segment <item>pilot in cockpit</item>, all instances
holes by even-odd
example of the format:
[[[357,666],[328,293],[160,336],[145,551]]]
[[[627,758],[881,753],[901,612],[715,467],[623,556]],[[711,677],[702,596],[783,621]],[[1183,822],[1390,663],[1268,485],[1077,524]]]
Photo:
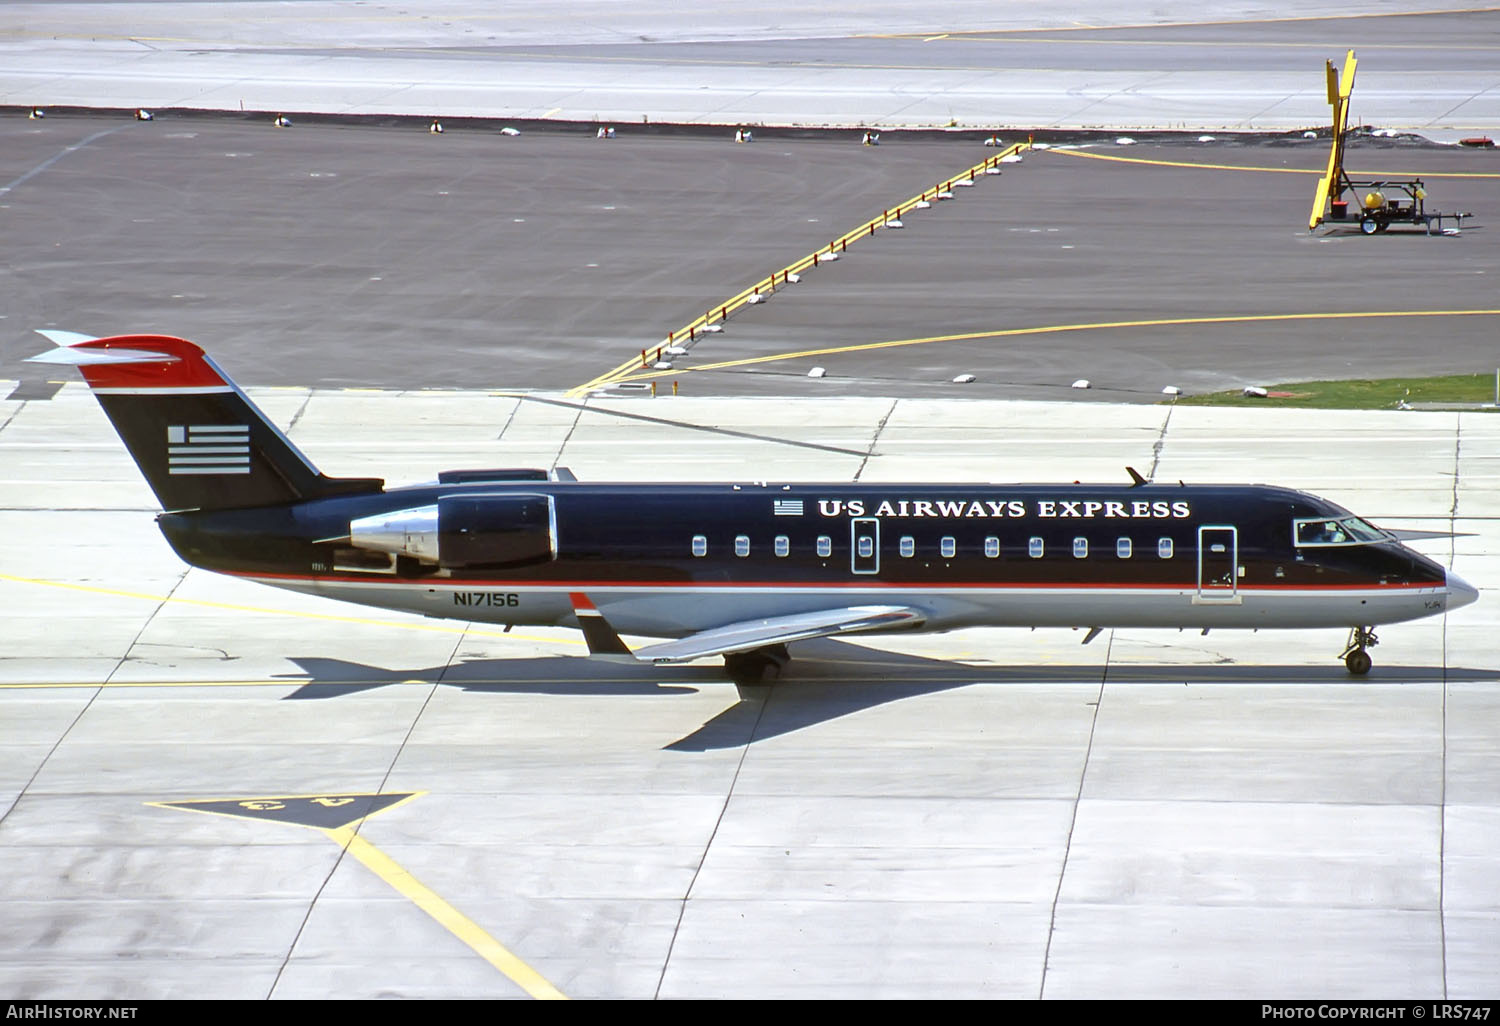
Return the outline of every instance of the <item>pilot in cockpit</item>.
[[[1343,544],[1349,542],[1350,538],[1338,521],[1334,520],[1306,522],[1301,525],[1300,540],[1302,544],[1323,545]]]

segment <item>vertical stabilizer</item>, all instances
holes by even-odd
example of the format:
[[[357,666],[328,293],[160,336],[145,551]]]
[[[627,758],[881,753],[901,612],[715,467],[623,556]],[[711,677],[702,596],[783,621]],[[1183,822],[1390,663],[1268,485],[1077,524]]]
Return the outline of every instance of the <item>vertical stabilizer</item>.
[[[347,493],[381,491],[381,479],[330,479],[319,472],[197,345],[182,339],[152,335],[132,335],[72,342],[30,361],[77,366],[166,511],[264,506]]]

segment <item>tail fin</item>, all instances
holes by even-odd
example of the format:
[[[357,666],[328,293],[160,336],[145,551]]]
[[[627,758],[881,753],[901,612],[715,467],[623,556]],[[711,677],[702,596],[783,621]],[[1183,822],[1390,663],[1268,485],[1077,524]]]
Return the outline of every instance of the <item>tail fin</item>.
[[[379,492],[385,483],[379,479],[340,479],[323,476],[196,344],[178,338],[152,335],[133,335],[96,339],[48,332],[62,347],[29,360],[36,362],[77,366],[166,511],[255,507],[350,493]]]

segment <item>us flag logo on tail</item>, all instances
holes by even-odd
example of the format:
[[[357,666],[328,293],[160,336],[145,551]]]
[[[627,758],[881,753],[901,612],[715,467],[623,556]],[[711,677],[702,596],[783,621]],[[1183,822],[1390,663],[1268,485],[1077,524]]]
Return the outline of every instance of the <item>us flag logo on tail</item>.
[[[249,426],[245,425],[172,425],[167,427],[169,475],[197,475],[250,474]]]
[[[800,499],[774,499],[773,504],[773,515],[778,516],[802,516],[804,512],[804,502]]]

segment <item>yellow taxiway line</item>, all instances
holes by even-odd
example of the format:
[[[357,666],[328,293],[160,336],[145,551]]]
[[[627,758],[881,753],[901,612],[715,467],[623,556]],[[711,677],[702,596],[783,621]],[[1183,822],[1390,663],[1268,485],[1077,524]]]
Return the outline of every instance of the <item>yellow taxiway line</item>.
[[[449,634],[463,634],[537,642],[582,645],[583,641],[566,638],[550,638],[522,635],[511,632],[476,629],[472,627],[384,620],[374,618],[260,607],[132,591],[11,575],[0,573],[0,582],[6,582],[63,589],[119,598],[184,605],[235,612],[288,616],[314,620]]]
[[[387,884],[409,899],[442,926],[534,998],[548,1000],[565,1000],[566,996],[533,968],[503,945],[480,926],[425,885],[387,855],[348,826],[334,829],[319,829],[323,834],[338,844]]]
[[[413,876],[410,872],[358,833],[359,828],[371,817],[409,803],[427,792],[415,792],[399,796],[398,800],[337,826],[322,826],[269,814],[255,815],[256,811],[280,809],[290,800],[306,799],[335,808],[350,801],[350,796],[302,795],[252,799],[229,798],[146,802],[148,806],[314,830],[327,837],[528,993],[538,999],[566,999],[566,995],[467,916]],[[388,797],[383,795],[357,795],[364,798]],[[240,808],[212,808],[231,804]]]
[[[882,349],[963,341],[1111,329],[1223,324],[1240,324],[1313,320],[1368,319],[1404,317],[1475,316],[1500,316],[1500,308],[1479,309],[1394,311],[1352,311],[1170,318],[1050,325],[892,340],[766,355],[679,368],[672,371],[632,375],[618,379],[622,381],[645,380],[665,375],[728,369],[741,366]]]
[[[1322,169],[1284,168],[1176,161],[1103,154],[1072,148],[1052,147],[1042,152],[1120,163],[1218,170],[1311,175],[1320,175],[1324,173]],[[1431,179],[1447,178],[1500,179],[1500,173],[1460,172],[1426,172],[1357,170],[1348,172],[1355,176],[1393,177],[1398,176]]]
[[[655,351],[658,359],[665,348],[682,342],[693,343],[699,331],[715,330],[739,309],[775,292],[789,283],[789,276],[817,266],[824,259],[836,259],[850,244],[873,236],[877,230],[923,203],[935,201],[945,192],[950,193],[954,183],[967,180],[971,186],[978,176],[1009,158],[1030,148],[1029,141],[1012,145],[908,199],[834,240],[827,245],[778,270],[669,334],[666,339],[589,381],[568,391],[568,398],[578,398],[623,380],[636,380],[639,376],[630,374],[646,366],[648,353]]]
[[[1370,12],[1343,15],[1333,14],[1299,15],[1255,18],[1189,20],[1142,23],[1095,24],[1075,22],[1071,25],[1025,27],[1001,30],[991,29],[947,32],[941,38],[959,40],[990,36],[997,37],[1024,34],[1069,33],[1139,29],[1158,29],[1294,23],[1320,21],[1408,17],[1431,15],[1484,13],[1498,11],[1500,7],[1476,7]],[[863,33],[854,38],[882,38],[887,39],[924,38],[926,33]]]
[[[323,688],[346,688],[355,689],[398,686],[431,686],[445,683],[435,676],[426,678],[321,681],[309,678],[217,680],[59,681],[0,683],[0,690],[42,690],[89,689],[100,690],[162,688],[292,687],[317,686]],[[501,685],[517,687],[558,684],[560,678],[553,676],[528,678],[514,677],[465,678],[447,682],[462,686]],[[655,686],[666,689],[681,687],[699,690],[709,687],[730,686],[731,682],[685,677],[679,683],[656,681]],[[589,684],[644,684],[643,678],[627,676],[611,677],[589,676]]]

